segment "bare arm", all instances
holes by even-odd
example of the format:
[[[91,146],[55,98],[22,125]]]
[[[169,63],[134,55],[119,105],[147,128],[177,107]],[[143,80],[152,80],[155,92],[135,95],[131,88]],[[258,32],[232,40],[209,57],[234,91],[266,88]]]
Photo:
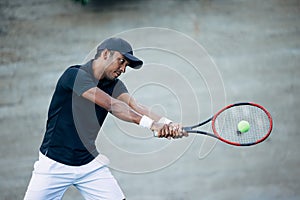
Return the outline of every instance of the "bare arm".
[[[154,120],[150,130],[158,132],[160,137],[170,137],[170,135],[176,135],[172,137],[178,137],[178,130],[173,130],[168,126],[157,122],[161,117],[150,111],[147,107],[139,105],[133,100],[130,100],[130,96],[128,94],[123,96],[125,93],[121,95],[118,99],[113,98],[98,88],[95,87],[88,90],[82,94],[83,97],[91,101],[105,109],[111,113],[118,118],[125,121],[134,123],[139,124],[144,114]],[[124,102],[127,98],[130,102]]]
[[[124,102],[128,105],[134,110],[139,113],[143,115],[145,115],[149,117],[155,121],[157,122],[158,121],[163,117],[153,112],[147,107],[140,104],[132,97],[127,93],[123,93],[117,98],[121,101]]]
[[[161,118],[163,117],[159,115],[150,110],[149,108],[140,104],[132,97],[127,93],[122,93],[118,98],[119,100],[124,102],[129,105],[132,109],[141,114],[149,117],[155,121],[155,122],[159,122]],[[182,131],[182,127],[180,124],[176,123],[173,123],[166,126],[166,124],[160,132],[159,130],[158,137],[165,137],[169,138],[171,137],[176,138],[180,138],[183,136],[188,136],[188,133]]]
[[[120,119],[129,122],[137,123],[138,125],[142,117],[142,115],[131,108],[125,103],[117,99],[113,98],[98,88],[96,87],[95,87],[88,90],[82,94],[83,97],[89,100],[102,107],[115,116]]]

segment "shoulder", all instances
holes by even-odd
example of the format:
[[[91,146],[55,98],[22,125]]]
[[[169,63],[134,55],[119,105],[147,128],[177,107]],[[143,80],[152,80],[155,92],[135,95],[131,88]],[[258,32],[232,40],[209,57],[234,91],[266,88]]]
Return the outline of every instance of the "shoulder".
[[[73,80],[73,82],[76,78],[78,80],[85,79],[92,80],[92,78],[91,74],[89,74],[86,70],[82,69],[80,65],[75,65],[77,66],[72,66],[66,69],[62,75],[61,78],[63,80]]]
[[[86,71],[80,68],[80,66],[72,66],[68,68],[64,71],[64,72],[60,78],[58,85],[59,85],[65,89],[70,90],[72,90],[79,95],[80,95],[85,91],[97,85],[90,74]]]
[[[76,77],[78,73],[79,69],[79,68],[72,66],[70,67],[68,67],[63,73],[60,78],[61,81],[64,81],[70,79],[72,77]]]
[[[87,72],[80,68],[82,67],[80,65],[76,65],[74,66],[69,67],[64,71],[63,76],[68,76],[77,75],[78,73],[83,74],[87,74]]]

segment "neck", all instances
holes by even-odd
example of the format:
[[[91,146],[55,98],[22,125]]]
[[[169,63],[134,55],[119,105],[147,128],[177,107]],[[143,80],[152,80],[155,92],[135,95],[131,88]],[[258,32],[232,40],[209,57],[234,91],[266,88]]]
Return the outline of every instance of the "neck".
[[[92,61],[92,66],[93,74],[96,79],[100,80],[104,78],[104,68],[100,66],[102,66],[100,61],[98,60],[100,59],[96,59]]]

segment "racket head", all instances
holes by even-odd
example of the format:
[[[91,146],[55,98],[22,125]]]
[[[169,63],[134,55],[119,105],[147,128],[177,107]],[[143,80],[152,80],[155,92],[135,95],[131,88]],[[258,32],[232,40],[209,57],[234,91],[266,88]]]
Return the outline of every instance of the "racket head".
[[[243,103],[238,103],[229,105],[222,109],[217,113],[214,116],[212,120],[212,129],[215,136],[222,141],[232,145],[239,146],[248,146],[257,144],[263,141],[268,138],[271,133],[273,126],[273,121],[270,113],[262,106],[258,104],[249,102],[245,102]],[[238,123],[243,120],[249,121],[250,127],[249,131],[243,133],[239,132],[237,127]]]

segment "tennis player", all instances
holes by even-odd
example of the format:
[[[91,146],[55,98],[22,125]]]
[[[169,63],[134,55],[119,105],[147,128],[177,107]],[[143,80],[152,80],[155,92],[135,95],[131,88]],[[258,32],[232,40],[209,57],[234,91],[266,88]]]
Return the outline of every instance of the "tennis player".
[[[120,38],[109,38],[99,45],[94,59],[83,65],[72,66],[66,69],[58,81],[49,108],[45,134],[40,148],[38,161],[35,162],[31,178],[24,199],[32,200],[61,199],[65,191],[72,185],[78,189],[85,199],[121,200],[126,199],[120,187],[108,168],[109,160],[97,151],[95,144],[96,137],[108,113],[109,112],[116,117],[122,120],[140,125],[158,133],[158,137],[175,138],[180,138],[187,135],[183,133],[181,125],[154,113],[147,107],[139,104],[129,95],[126,87],[122,81],[117,78],[125,72],[127,65],[137,70],[143,65],[143,61],[133,55],[133,51],[131,45],[126,41]]]

